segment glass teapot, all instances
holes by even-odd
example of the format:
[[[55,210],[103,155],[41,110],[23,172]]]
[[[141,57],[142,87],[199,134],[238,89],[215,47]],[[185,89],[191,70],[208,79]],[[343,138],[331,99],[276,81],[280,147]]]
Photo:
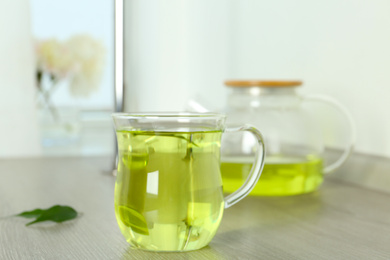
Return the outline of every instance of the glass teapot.
[[[353,120],[346,108],[338,102],[331,98],[323,95],[313,95],[303,96],[296,93],[296,88],[301,85],[302,81],[241,81],[231,80],[224,83],[231,90],[228,96],[226,113],[228,117],[227,125],[231,127],[248,123],[252,124],[261,130],[265,138],[266,152],[265,164],[262,175],[256,186],[252,191],[250,195],[275,196],[280,196],[300,194],[311,192],[317,189],[323,181],[323,176],[333,171],[342,165],[351,153],[355,140],[355,128]],[[231,192],[241,186],[251,169],[256,141],[250,135],[243,134],[235,136],[230,136],[222,140],[221,169],[224,191]],[[324,161],[324,144],[321,126],[318,122],[318,116],[307,106],[308,102],[321,102],[332,106],[342,113],[349,127],[349,139],[340,157],[328,166]]]

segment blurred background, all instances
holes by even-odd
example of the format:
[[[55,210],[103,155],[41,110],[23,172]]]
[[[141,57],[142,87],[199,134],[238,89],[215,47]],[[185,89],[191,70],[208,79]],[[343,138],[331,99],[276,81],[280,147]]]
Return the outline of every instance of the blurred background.
[[[111,155],[114,151],[114,139],[110,115],[114,109],[114,2],[102,0],[97,1],[87,0],[80,3],[76,1],[18,0],[14,1],[0,1],[1,16],[0,21],[2,34],[6,36],[0,45],[2,73],[0,77],[1,105],[1,140],[0,157],[26,156],[54,156]]]
[[[299,90],[300,94],[322,93],[334,97],[347,107],[355,119],[358,133],[356,152],[390,158],[390,122],[385,115],[390,108],[390,78],[387,71],[390,67],[390,17],[388,13],[390,2],[384,0],[362,1],[333,0],[320,2],[305,0],[290,1],[284,0],[269,1],[247,0],[172,0],[168,1],[148,0],[125,0],[124,5],[124,61],[125,111],[169,111],[186,110],[189,100],[196,100],[212,110],[224,111],[228,89],[222,84],[225,79],[298,79],[305,83]],[[0,44],[1,61],[0,68],[0,157],[37,156],[74,156],[113,155],[115,147],[110,113],[114,111],[114,36],[114,1],[100,0],[67,1],[31,0],[0,0],[0,30],[4,36]],[[336,140],[328,145],[338,146]]]

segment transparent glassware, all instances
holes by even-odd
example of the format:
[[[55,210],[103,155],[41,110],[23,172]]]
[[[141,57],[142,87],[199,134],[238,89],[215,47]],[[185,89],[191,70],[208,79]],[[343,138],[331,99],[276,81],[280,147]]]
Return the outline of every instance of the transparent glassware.
[[[300,81],[225,81],[226,86],[230,88],[230,92],[228,96],[226,112],[228,116],[227,126],[241,125],[244,121],[250,123],[262,130],[266,146],[266,157],[263,173],[256,186],[252,191],[250,195],[279,196],[301,194],[311,192],[317,189],[323,181],[323,176],[332,172],[343,164],[352,151],[355,140],[356,132],[353,120],[346,108],[334,99],[323,95],[314,95],[302,96],[295,90],[303,83]],[[253,137],[243,133],[233,137],[229,136],[222,139],[222,163],[221,170],[225,192],[230,192],[242,184],[252,166],[251,162],[255,149]],[[349,128],[349,140],[345,140],[346,146],[338,159],[330,164],[324,163],[324,142],[321,127],[318,120],[319,115],[314,114],[307,104],[311,102],[320,103],[331,106],[339,111],[343,116]]]
[[[226,115],[214,113],[152,113],[130,114],[118,113],[113,115],[117,135],[118,147],[118,170],[115,189],[115,213],[119,227],[127,241],[136,248],[153,251],[187,251],[199,249],[207,245],[215,234],[221,221],[224,209],[233,205],[245,197],[252,190],[260,176],[264,163],[264,145],[262,135],[254,126],[244,125],[232,128],[225,128]],[[221,137],[227,133],[245,132],[254,137],[257,152],[253,161],[254,167],[248,174],[245,182],[227,197],[223,196],[220,168],[220,161]]]

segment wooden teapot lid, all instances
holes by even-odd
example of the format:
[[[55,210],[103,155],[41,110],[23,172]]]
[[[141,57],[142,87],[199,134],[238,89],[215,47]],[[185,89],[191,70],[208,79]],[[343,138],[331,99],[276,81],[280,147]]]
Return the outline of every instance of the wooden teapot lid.
[[[302,81],[296,80],[227,80],[223,83],[228,87],[257,87],[255,86],[262,87],[293,87],[302,85]]]

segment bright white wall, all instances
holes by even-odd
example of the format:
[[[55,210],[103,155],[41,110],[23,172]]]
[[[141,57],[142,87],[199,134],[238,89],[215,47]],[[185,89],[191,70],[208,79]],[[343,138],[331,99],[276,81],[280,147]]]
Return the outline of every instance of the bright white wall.
[[[125,69],[127,89],[126,110],[182,110],[188,98],[198,96],[215,107],[223,107],[227,91],[222,85],[222,81],[229,78],[302,79],[305,83],[300,93],[323,93],[333,96],[347,106],[356,120],[358,135],[356,151],[390,157],[390,121],[386,114],[390,109],[390,78],[387,72],[390,68],[390,14],[390,2],[385,0],[361,1],[333,0],[328,1],[288,0],[265,1],[251,0],[207,0],[189,1],[127,0],[125,19],[126,46]]]
[[[31,4],[31,12],[33,36],[40,39],[54,38],[65,40],[76,34],[82,34],[86,33],[97,39],[102,41],[107,50],[106,57],[106,65],[100,88],[95,92],[86,98],[77,98],[73,97],[65,86],[58,89],[54,95],[53,100],[57,105],[70,106],[76,106],[88,109],[113,109],[114,99],[114,1],[100,0],[84,0],[80,1],[74,0],[30,0]]]
[[[390,156],[390,122],[385,112],[390,110],[390,104],[387,100],[390,96],[390,79],[387,72],[390,68],[390,17],[388,13],[390,2],[378,0],[370,1],[309,1],[305,0],[293,1],[279,1],[270,2],[256,1],[242,1],[237,10],[237,22],[240,29],[236,31],[236,45],[237,53],[234,60],[235,68],[232,77],[288,78],[302,78],[306,83],[302,90],[306,93],[322,93],[331,95],[346,105],[351,111],[356,121],[358,131],[357,150],[363,152],[374,154]]]

